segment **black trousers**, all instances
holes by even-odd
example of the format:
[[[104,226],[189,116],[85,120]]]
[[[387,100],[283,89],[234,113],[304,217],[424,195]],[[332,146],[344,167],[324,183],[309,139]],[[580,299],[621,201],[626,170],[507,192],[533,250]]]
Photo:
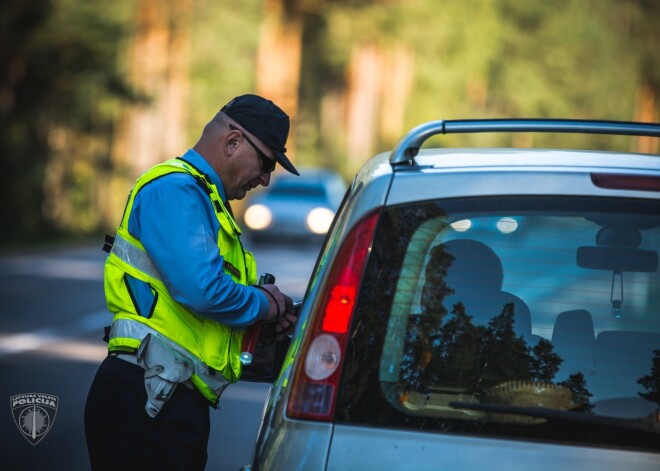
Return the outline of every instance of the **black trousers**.
[[[207,460],[207,448],[210,429],[209,403],[201,394],[182,385],[178,385],[172,396],[155,418],[151,418],[145,413],[146,393],[144,383],[144,370],[138,366],[110,356],[102,362],[90,388],[86,404],[84,417],[87,445],[92,470],[138,470],[142,471],[150,469],[167,470],[204,470]]]

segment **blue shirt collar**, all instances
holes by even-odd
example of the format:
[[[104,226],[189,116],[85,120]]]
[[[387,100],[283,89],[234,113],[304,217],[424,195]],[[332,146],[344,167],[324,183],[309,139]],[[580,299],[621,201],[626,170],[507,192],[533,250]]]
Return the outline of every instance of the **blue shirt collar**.
[[[193,149],[189,149],[181,158],[195,167],[201,172],[203,173],[210,179],[211,183],[215,184],[218,190],[219,194],[223,201],[226,201],[226,197],[222,181],[218,175],[202,155]]]

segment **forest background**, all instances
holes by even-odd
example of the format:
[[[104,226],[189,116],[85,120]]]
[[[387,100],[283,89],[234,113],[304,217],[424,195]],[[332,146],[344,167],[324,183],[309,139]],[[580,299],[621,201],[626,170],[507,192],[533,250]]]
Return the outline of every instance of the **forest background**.
[[[153,164],[182,153],[194,144],[204,124],[233,96],[256,92],[278,103],[293,119],[288,153],[298,166],[321,166],[339,171],[347,180],[373,153],[390,150],[406,130],[428,120],[517,117],[660,121],[660,0],[323,0],[4,0],[0,5],[0,141],[3,168],[0,174],[1,216],[0,247],[86,237],[110,230],[117,223],[134,178]],[[435,145],[515,146],[570,146],[658,153],[658,140],[587,135],[548,136],[547,134],[445,136]]]

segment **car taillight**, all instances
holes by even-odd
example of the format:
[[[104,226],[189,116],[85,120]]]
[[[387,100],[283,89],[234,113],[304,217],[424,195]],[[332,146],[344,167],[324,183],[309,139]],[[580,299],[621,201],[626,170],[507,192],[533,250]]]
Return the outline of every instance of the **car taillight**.
[[[350,323],[354,310],[355,304],[380,212],[376,211],[368,215],[359,222],[347,236],[330,270],[328,279],[321,297],[319,308],[322,315],[316,317],[301,352],[301,356],[294,377],[287,412],[290,417],[304,419],[331,420],[334,414],[335,404],[341,373],[341,362],[344,357]]]
[[[660,177],[655,176],[641,175],[613,174],[599,173],[593,173],[591,176],[593,183],[597,186],[602,188],[631,190],[652,191],[660,191]]]

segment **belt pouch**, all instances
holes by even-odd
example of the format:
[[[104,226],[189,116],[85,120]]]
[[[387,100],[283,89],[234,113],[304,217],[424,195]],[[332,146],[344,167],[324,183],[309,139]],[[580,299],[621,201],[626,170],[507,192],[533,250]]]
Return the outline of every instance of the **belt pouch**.
[[[170,399],[177,385],[188,381],[194,372],[194,366],[191,360],[172,348],[163,340],[149,333],[143,340],[137,353],[137,362],[145,371],[144,375],[147,398],[145,409],[148,416],[153,418],[159,413],[166,401]]]

